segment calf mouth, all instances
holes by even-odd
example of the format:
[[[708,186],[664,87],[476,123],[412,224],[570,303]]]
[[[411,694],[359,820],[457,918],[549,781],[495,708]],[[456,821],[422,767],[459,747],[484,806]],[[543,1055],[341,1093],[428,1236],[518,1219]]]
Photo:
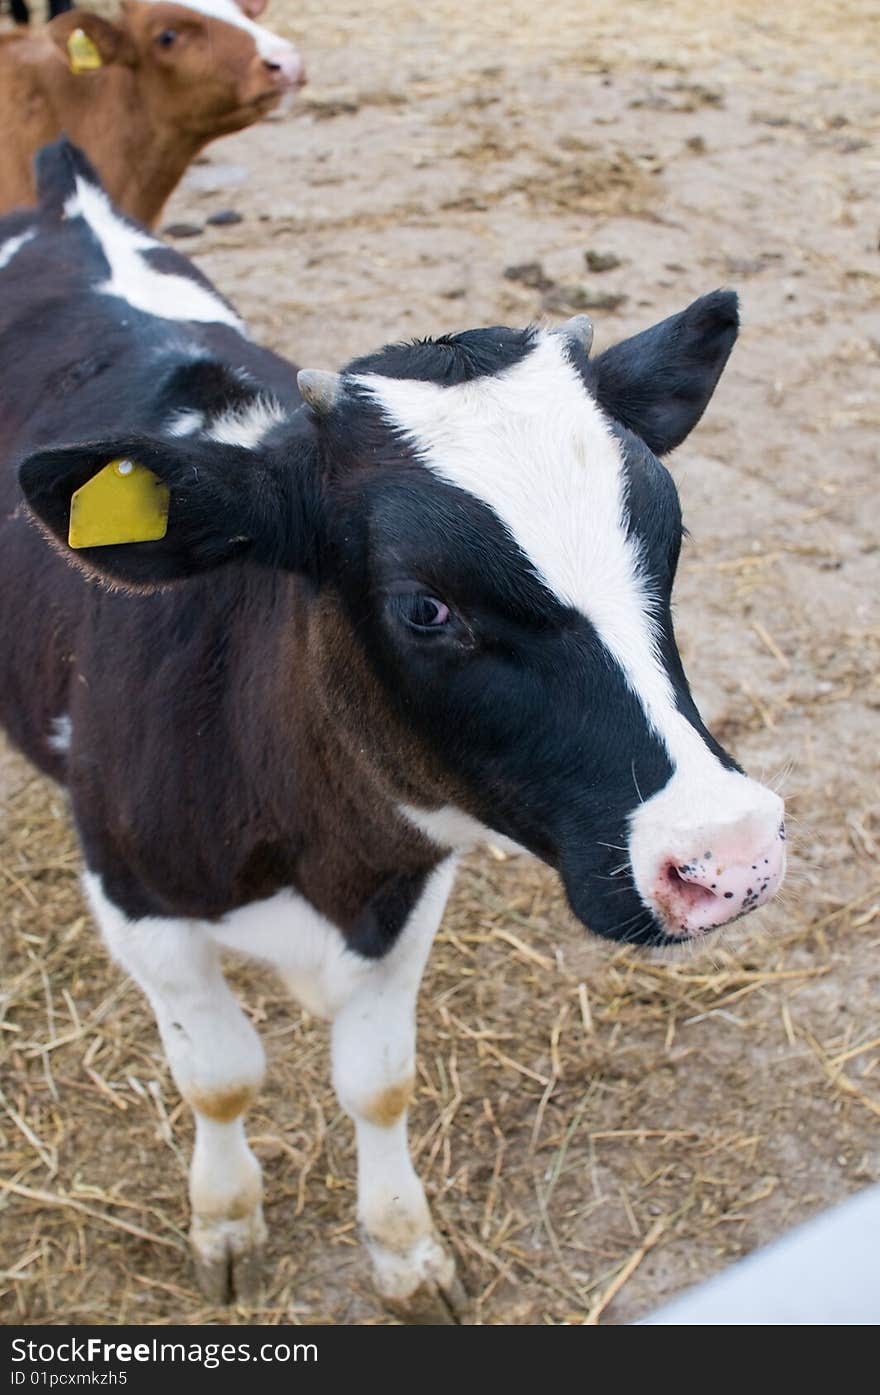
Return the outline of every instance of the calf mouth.
[[[559,869],[570,910],[584,929],[601,939],[642,949],[653,949],[677,942],[654,908],[644,902],[636,889],[630,864],[613,872],[591,871],[584,873],[582,869],[566,869],[564,862]],[[610,888],[608,882],[619,883]]]

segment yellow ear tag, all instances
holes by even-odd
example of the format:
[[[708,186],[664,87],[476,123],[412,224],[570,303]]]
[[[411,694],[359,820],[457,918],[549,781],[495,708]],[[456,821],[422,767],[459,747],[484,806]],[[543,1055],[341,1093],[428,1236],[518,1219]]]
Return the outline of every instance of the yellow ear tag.
[[[96,70],[104,64],[98,47],[88,36],[82,28],[76,28],[70,35],[67,42],[67,47],[70,71],[75,74]]]
[[[111,462],[73,494],[71,501],[68,543],[74,549],[156,540],[163,538],[167,531],[170,491],[151,470],[129,459],[118,459]]]

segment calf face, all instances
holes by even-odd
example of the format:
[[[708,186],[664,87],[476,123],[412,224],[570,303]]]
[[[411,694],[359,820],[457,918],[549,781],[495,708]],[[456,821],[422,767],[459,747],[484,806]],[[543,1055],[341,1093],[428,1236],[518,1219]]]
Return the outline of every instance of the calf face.
[[[589,928],[612,939],[655,945],[696,937],[759,905],[774,893],[785,870],[781,800],[746,777],[704,728],[691,696],[674,640],[670,603],[683,529],[674,480],[657,458],[679,444],[700,418],[737,336],[736,297],[716,292],[646,332],[589,359],[588,327],[581,318],[560,331],[492,329],[387,349],[351,364],[342,375],[300,374],[308,409],[260,434],[242,422],[240,444],[208,439],[195,420],[189,433],[39,452],[22,464],[20,479],[31,508],[62,546],[66,546],[71,493],[113,458],[127,455],[149,466],[172,489],[168,534],[160,541],[87,549],[77,559],[120,584],[139,587],[163,584],[239,557],[310,574],[315,587],[314,617],[329,703],[385,776],[404,813],[438,844],[453,847],[491,832],[526,848],[559,870],[573,911]]]
[[[84,31],[98,51],[102,66],[123,65],[136,71],[139,101],[159,121],[189,136],[210,138],[243,128],[276,106],[284,93],[300,87],[305,79],[303,63],[293,45],[253,22],[233,0],[190,0],[176,5],[165,0],[124,0],[119,23],[112,23],[81,9],[59,17],[46,31],[67,59],[69,37],[76,28]],[[92,79],[87,71],[79,77],[84,84]]]

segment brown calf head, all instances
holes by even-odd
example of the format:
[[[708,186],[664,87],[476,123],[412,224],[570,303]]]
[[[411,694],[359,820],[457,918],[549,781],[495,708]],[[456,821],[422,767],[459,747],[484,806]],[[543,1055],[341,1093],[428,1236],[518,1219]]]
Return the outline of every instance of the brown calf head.
[[[298,88],[305,81],[303,63],[294,47],[246,17],[261,8],[260,0],[243,0],[241,7],[232,0],[196,0],[179,4],[158,0],[123,0],[122,11],[116,23],[84,10],[71,11],[54,19],[46,31],[67,59],[70,36],[80,28],[100,54],[101,66],[122,65],[135,71],[140,104],[155,125],[168,125],[187,137],[206,140],[246,127],[275,107],[284,93]],[[93,78],[89,70],[78,75],[84,84]]]

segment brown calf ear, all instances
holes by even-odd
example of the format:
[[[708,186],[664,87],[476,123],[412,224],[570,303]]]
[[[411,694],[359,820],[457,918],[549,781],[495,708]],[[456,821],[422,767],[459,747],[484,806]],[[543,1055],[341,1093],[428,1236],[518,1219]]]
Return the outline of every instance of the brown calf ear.
[[[61,52],[72,71],[88,75],[91,70],[112,64],[135,66],[138,60],[137,50],[128,29],[110,22],[91,12],[75,9],[56,16],[46,27],[46,34]],[[76,57],[78,51],[86,53],[86,61],[79,67]]]
[[[264,12],[267,6],[268,0],[235,0],[236,4],[248,18],[255,20]]]

